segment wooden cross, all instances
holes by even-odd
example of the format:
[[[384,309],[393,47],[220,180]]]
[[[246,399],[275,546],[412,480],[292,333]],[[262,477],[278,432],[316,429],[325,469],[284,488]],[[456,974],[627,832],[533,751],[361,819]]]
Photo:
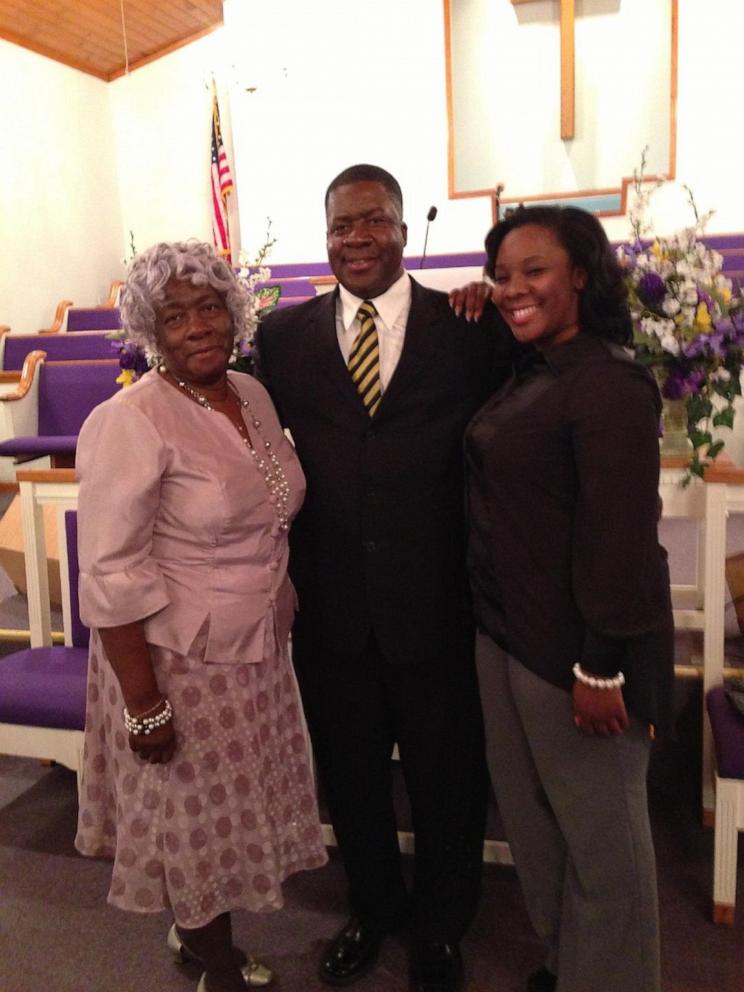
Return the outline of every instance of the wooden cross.
[[[560,0],[561,75],[561,118],[560,135],[562,140],[568,140],[575,137],[575,106],[574,89],[575,69],[574,56],[575,0]],[[511,0],[513,5],[517,5],[535,1],[533,0]]]

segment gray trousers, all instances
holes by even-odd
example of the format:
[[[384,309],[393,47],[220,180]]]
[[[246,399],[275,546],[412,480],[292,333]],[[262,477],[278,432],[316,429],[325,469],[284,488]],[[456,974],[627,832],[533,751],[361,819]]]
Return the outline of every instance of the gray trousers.
[[[573,725],[571,695],[546,683],[500,649],[488,636],[478,634],[476,656],[485,723],[489,772],[532,924],[547,948],[546,966],[559,977],[558,992],[660,992],[658,920],[655,860],[647,809],[646,777],[650,747],[648,729],[634,720],[624,734],[609,738],[583,736]]]

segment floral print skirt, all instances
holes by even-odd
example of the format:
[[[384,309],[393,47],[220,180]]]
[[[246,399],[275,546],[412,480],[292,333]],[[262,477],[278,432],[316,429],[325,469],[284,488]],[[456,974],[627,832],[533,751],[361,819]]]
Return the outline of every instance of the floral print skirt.
[[[260,664],[214,665],[158,647],[150,647],[158,683],[173,705],[178,746],[174,758],[166,765],[149,764],[131,752],[123,722],[121,692],[96,631],[91,632],[84,766],[76,848],[85,855],[114,858],[109,902],[122,909],[143,912],[171,909],[177,923],[185,928],[201,927],[223,912],[239,909],[254,911],[277,909],[282,905],[281,882],[295,872],[320,866],[327,860],[321,834],[306,735],[296,684],[287,654]]]

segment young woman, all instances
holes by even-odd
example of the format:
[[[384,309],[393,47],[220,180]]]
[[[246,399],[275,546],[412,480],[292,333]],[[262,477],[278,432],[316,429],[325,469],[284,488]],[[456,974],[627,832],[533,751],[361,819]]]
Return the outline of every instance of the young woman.
[[[535,207],[519,210],[490,231],[486,243],[493,300],[524,352],[511,381],[477,413],[466,434],[470,533],[469,563],[479,625],[477,656],[491,776],[532,922],[548,951],[544,966],[527,980],[531,992],[659,992],[658,925],[654,854],[647,812],[646,773],[652,736],[668,723],[673,673],[671,604],[666,556],[657,539],[660,399],[653,378],[622,347],[630,342],[631,326],[622,275],[599,221],[576,208]]]

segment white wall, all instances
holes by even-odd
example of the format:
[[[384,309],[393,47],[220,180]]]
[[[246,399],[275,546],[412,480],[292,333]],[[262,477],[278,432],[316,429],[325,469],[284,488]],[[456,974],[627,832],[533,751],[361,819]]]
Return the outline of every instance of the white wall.
[[[197,41],[110,83],[108,89],[116,136],[116,173],[121,205],[122,226],[127,244],[131,230],[138,252],[158,241],[180,240],[191,237],[211,241],[210,165],[211,117],[212,96],[210,88],[212,73],[216,77],[225,145],[231,154],[229,96],[220,84],[219,69],[224,68],[222,28]]]
[[[69,298],[81,306],[105,301],[111,280],[121,273],[121,241],[119,203],[114,164],[113,136],[106,83],[0,40],[0,119],[2,130],[0,141],[0,322],[19,332],[31,332],[50,324],[58,300]]]
[[[356,161],[371,161],[387,167],[400,179],[405,195],[411,254],[422,250],[427,207],[436,203],[440,214],[431,229],[428,250],[433,253],[478,250],[492,219],[488,198],[448,200],[443,0],[378,0],[373,4],[350,4],[345,0],[320,0],[312,5],[280,0],[268,5],[225,0],[225,62],[229,67],[236,164],[244,243],[255,243],[270,215],[278,241],[272,257],[277,261],[320,260],[325,255],[322,197],[328,181],[342,168]],[[744,198],[741,191],[741,167],[744,139],[739,101],[740,46],[744,31],[744,5],[729,0],[679,1],[678,182],[657,196],[654,212],[661,233],[691,221],[681,183],[692,185],[700,210],[716,209],[709,232],[744,231]],[[493,93],[493,101],[539,102],[545,86],[558,83],[535,77],[534,92]],[[629,232],[626,218],[606,220],[611,238],[622,238]],[[626,72],[633,74],[634,52],[626,52]],[[493,0],[506,7],[510,0]]]
[[[111,278],[120,274],[131,228],[138,250],[158,240],[194,236],[208,239],[211,233],[208,192],[210,96],[205,84],[213,72],[217,81],[226,143],[236,178],[241,211],[240,226],[244,246],[251,251],[262,242],[267,215],[278,240],[271,258],[276,262],[321,260],[325,257],[323,195],[327,182],[346,165],[367,159],[396,173],[404,189],[411,255],[422,250],[427,209],[434,203],[440,210],[429,236],[429,253],[479,250],[490,223],[490,202],[485,198],[448,201],[443,0],[386,0],[351,4],[346,0],[319,0],[313,5],[284,0],[262,5],[252,0],[225,0],[225,27],[109,85],[0,41],[2,143],[0,154],[0,321],[23,331],[46,324],[56,301],[69,294],[79,304],[102,301]],[[744,198],[741,187],[744,134],[739,107],[740,44],[744,33],[744,5],[727,0],[679,1],[678,180],[693,187],[700,209],[716,208],[710,232],[744,231]],[[657,195],[655,211],[661,233],[689,221],[679,183]],[[546,81],[537,79],[534,93],[493,94],[494,100],[538,100]],[[613,239],[627,235],[627,220],[618,217],[605,223]],[[627,53],[627,72],[633,72],[633,53]]]

